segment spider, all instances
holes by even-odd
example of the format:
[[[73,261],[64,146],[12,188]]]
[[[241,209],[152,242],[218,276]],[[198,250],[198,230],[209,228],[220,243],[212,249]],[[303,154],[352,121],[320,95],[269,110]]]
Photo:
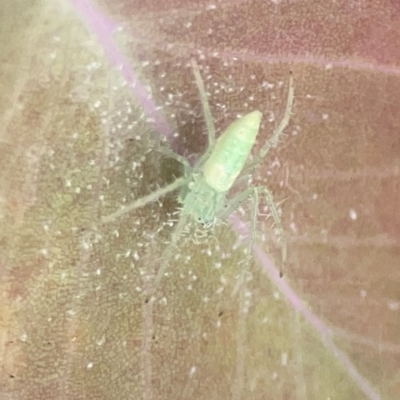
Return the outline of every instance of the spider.
[[[206,123],[208,135],[208,143],[206,151],[193,166],[182,156],[166,148],[158,148],[162,153],[180,162],[184,168],[184,175],[170,184],[134,201],[109,215],[102,217],[102,224],[114,221],[124,214],[150,203],[167,194],[180,188],[178,200],[181,205],[179,213],[179,220],[171,235],[171,242],[166,248],[161,259],[161,264],[154,280],[153,293],[157,288],[176,249],[177,244],[183,233],[188,228],[195,242],[199,242],[208,237],[217,223],[226,219],[245,200],[252,197],[252,212],[251,233],[248,243],[250,255],[255,238],[257,215],[260,194],[264,195],[278,232],[282,249],[282,260],[285,265],[287,252],[285,237],[279,215],[270,190],[264,186],[251,186],[228,199],[228,193],[235,183],[248,176],[267,154],[271,147],[276,145],[280,136],[288,125],[294,100],[294,90],[292,73],[290,72],[288,95],[285,113],[280,123],[274,131],[271,137],[262,147],[258,154],[251,161],[247,162],[248,158],[256,139],[260,126],[262,115],[260,111],[253,111],[236,120],[230,124],[216,140],[215,128],[203,82],[197,62],[192,59],[191,63]]]

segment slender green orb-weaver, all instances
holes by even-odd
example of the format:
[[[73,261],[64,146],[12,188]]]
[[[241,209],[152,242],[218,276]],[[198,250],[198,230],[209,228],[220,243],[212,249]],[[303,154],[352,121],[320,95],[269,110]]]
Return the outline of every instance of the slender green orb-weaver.
[[[223,221],[247,199],[252,197],[252,223],[250,236],[248,242],[249,249],[247,255],[251,254],[251,249],[254,243],[260,194],[264,195],[278,232],[282,250],[282,263],[286,263],[286,241],[279,214],[270,191],[266,186],[251,186],[228,199],[227,195],[236,182],[242,177],[247,177],[262,160],[271,148],[277,144],[280,136],[288,125],[294,100],[294,90],[292,73],[290,73],[288,96],[285,113],[281,121],[270,138],[262,147],[258,154],[250,162],[248,159],[260,127],[262,115],[260,111],[253,111],[234,121],[224,131],[216,141],[215,136],[215,128],[203,83],[197,63],[193,59],[191,63],[200,97],[208,133],[208,145],[206,151],[193,166],[182,156],[166,148],[156,149],[167,156],[175,159],[184,166],[184,175],[170,184],[134,201],[111,214],[102,218],[102,224],[114,221],[122,215],[156,200],[161,197],[180,188],[178,200],[181,204],[179,215],[179,220],[172,232],[170,244],[166,246],[161,259],[160,265],[153,284],[153,294],[157,288],[165,272],[171,258],[177,249],[177,244],[185,229],[190,227],[193,240],[197,242],[209,236],[217,222]]]

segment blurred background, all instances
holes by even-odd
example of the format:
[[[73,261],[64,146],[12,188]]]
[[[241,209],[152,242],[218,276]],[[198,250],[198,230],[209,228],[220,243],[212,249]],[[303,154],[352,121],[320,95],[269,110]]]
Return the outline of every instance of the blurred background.
[[[126,0],[1,0],[0,13],[0,400],[99,399],[400,399],[400,183],[399,178],[400,156],[400,4],[390,0],[335,1],[315,0],[250,1]],[[160,142],[193,162],[206,150],[207,132],[190,60],[197,59],[218,132],[240,115],[258,109],[264,116],[253,156],[268,139],[285,112],[290,70],[294,77],[295,103],[288,128],[276,147],[271,150],[253,174],[252,185],[266,185],[274,194],[288,242],[288,263],[282,266],[281,249],[265,201],[260,202],[256,242],[245,274],[245,244],[251,225],[251,203],[244,203],[228,222],[219,225],[212,240],[198,245],[182,239],[152,302],[145,301],[177,220],[176,192],[103,225],[100,218],[172,181],[183,174],[180,164],[153,150]]]

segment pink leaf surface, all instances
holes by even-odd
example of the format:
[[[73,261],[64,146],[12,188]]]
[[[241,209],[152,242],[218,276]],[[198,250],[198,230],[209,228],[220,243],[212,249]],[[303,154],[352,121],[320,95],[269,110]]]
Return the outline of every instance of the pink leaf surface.
[[[66,0],[53,3],[4,1],[1,23],[0,168],[0,399],[314,399],[395,399],[400,391],[400,266],[399,168],[400,163],[399,106],[400,5],[393,1],[237,1],[197,2],[169,0],[163,2]],[[269,186],[282,210],[282,221],[288,240],[288,262],[280,279],[281,253],[263,202],[260,211],[257,240],[250,268],[243,278],[245,239],[249,229],[250,212],[248,203],[216,231],[214,240],[200,246],[182,241],[152,304],[144,302],[172,229],[169,223],[177,206],[175,193],[124,216],[110,224],[102,225],[99,218],[175,179],[182,171],[176,163],[152,150],[157,140],[165,137],[167,145],[191,161],[203,153],[206,142],[205,125],[189,59],[198,60],[218,130],[241,114],[257,109],[263,113],[263,123],[254,154],[267,139],[284,113],[289,71],[294,73],[296,103],[287,133],[256,169],[252,183]]]

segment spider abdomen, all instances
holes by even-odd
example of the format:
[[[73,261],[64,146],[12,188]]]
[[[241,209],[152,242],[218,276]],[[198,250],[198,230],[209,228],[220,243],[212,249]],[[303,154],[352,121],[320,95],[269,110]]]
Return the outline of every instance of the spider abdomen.
[[[214,149],[202,168],[204,178],[209,186],[218,192],[226,192],[230,189],[243,168],[254,144],[260,125],[262,115],[260,111],[254,111],[238,119],[229,125],[217,141]]]

